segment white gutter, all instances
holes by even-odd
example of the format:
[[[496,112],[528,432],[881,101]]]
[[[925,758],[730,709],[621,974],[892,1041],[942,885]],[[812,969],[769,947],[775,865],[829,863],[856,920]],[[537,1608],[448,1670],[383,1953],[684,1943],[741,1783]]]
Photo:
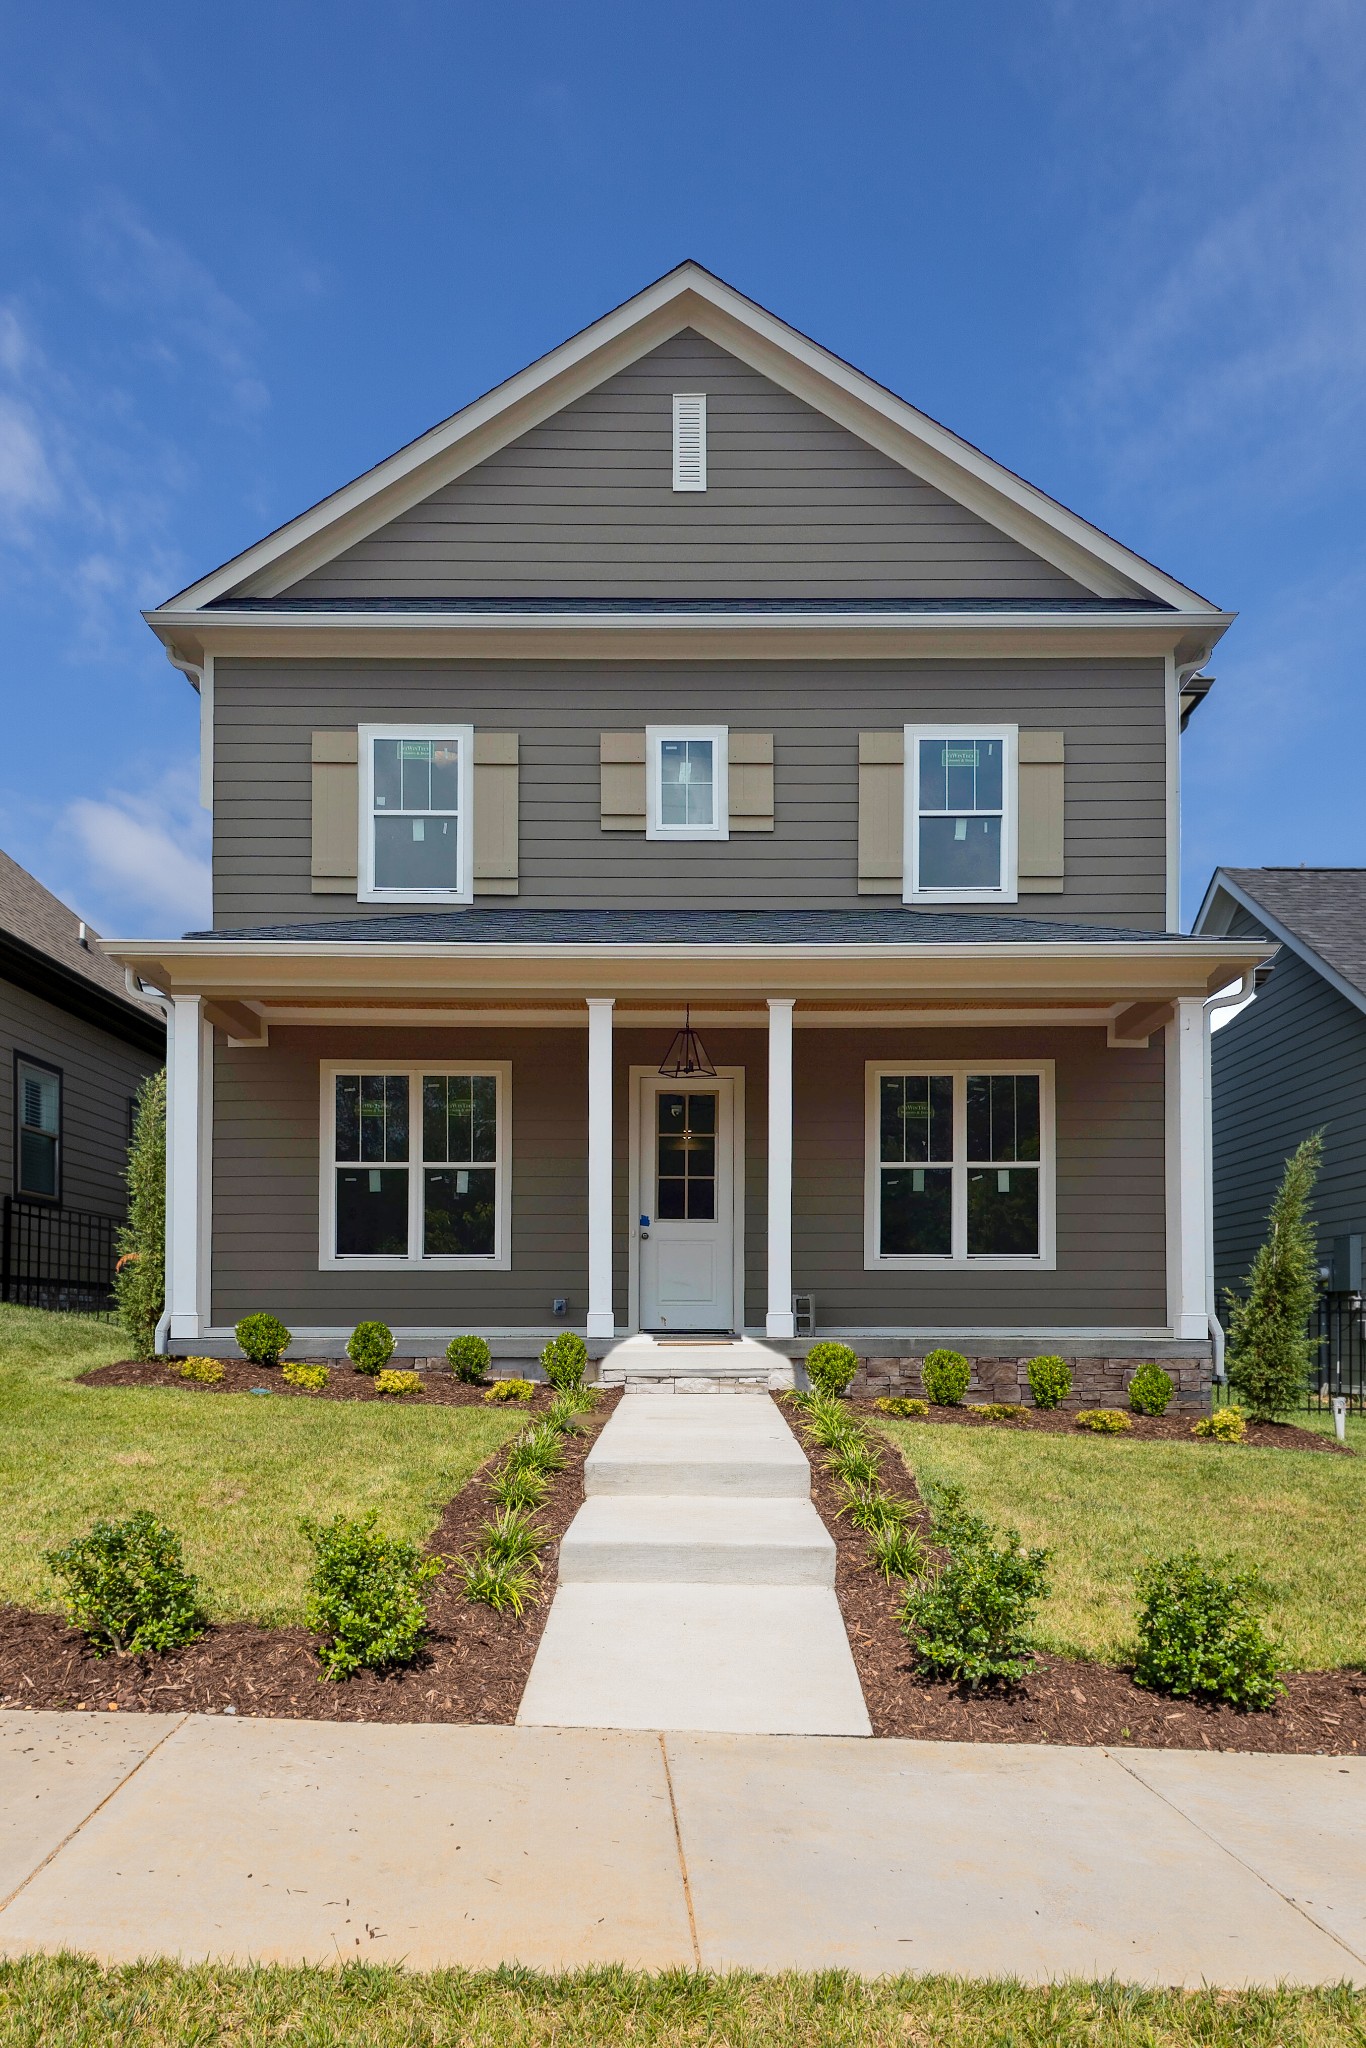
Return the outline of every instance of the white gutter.
[[[166,1030],[167,1104],[165,1230],[163,1309],[154,1332],[154,1353],[158,1356],[164,1355],[167,1347],[171,1315],[170,1278],[172,1271],[172,1241],[175,1209],[169,1181],[172,1154],[171,1131],[174,1106],[169,1081],[172,1065],[175,1026],[174,1003],[167,997],[143,984],[134,969],[125,967],[125,985],[130,996],[155,1005],[162,1011]]]
[[[1206,1295],[1208,1327],[1214,1351],[1214,1379],[1221,1383],[1226,1381],[1225,1356],[1225,1334],[1217,1313],[1214,1270],[1211,1025],[1212,1016],[1216,1011],[1243,1003],[1255,994],[1255,969],[1247,969],[1236,992],[1223,991],[1206,1000],[1203,1006],[1204,1053],[1203,1064],[1205,1183],[1204,1211]]]

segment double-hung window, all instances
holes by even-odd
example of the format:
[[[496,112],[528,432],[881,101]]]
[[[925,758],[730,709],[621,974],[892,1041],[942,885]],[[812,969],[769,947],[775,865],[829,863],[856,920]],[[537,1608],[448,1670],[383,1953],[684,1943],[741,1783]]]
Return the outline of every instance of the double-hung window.
[[[58,1202],[61,1196],[62,1076],[60,1070],[21,1056],[15,1059],[16,1193],[21,1197]]]
[[[646,728],[647,840],[727,839],[729,835],[727,753],[727,727],[650,727]]]
[[[509,1168],[510,1065],[499,1061],[456,1068],[388,1062],[384,1067],[333,1063],[322,1069],[322,1114],[321,1261],[324,1266],[508,1265],[507,1201]]]
[[[472,727],[455,725],[403,725],[359,728],[361,870],[359,896],[363,902],[472,902]]]
[[[1018,737],[1015,726],[907,726],[905,730],[905,900],[909,902],[981,902],[1017,900],[1017,838],[1016,815]]]
[[[934,1266],[962,1263],[1051,1266],[1053,1262],[1053,1129],[1051,1064],[979,1063],[911,1068],[868,1067],[867,1156],[867,1265]]]

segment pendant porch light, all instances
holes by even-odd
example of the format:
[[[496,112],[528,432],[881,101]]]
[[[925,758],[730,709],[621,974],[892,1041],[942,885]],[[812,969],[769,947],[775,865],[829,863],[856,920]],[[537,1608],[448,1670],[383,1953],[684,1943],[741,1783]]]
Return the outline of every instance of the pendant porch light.
[[[676,1079],[698,1076],[714,1077],[717,1071],[709,1058],[699,1036],[692,1028],[690,1022],[690,1004],[685,1009],[685,1023],[683,1028],[676,1034],[658,1071],[661,1076]]]

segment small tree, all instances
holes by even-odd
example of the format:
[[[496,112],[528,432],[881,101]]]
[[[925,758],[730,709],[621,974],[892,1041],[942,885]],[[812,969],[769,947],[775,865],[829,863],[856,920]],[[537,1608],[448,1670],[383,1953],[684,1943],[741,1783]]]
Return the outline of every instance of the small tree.
[[[1315,1347],[1307,1332],[1318,1289],[1315,1231],[1307,1210],[1322,1158],[1322,1132],[1315,1132],[1303,1140],[1286,1164],[1284,1176],[1268,1214],[1268,1236],[1255,1255],[1242,1296],[1227,1290],[1230,1309],[1228,1379],[1257,1419],[1271,1419],[1294,1408],[1302,1398]]]
[[[116,1305],[135,1357],[148,1360],[153,1354],[156,1328],[164,1307],[166,1203],[166,1074],[163,1069],[145,1080],[137,1096],[134,1128],[125,1173],[129,1199],[128,1220],[118,1233],[119,1264],[114,1283]]]

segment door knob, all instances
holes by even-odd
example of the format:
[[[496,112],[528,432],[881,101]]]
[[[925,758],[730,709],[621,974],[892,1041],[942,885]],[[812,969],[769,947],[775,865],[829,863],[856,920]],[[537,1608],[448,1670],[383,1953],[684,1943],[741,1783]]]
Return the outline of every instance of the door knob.
[[[641,1241],[648,1241],[650,1234],[648,1230],[642,1230],[640,1233]]]

